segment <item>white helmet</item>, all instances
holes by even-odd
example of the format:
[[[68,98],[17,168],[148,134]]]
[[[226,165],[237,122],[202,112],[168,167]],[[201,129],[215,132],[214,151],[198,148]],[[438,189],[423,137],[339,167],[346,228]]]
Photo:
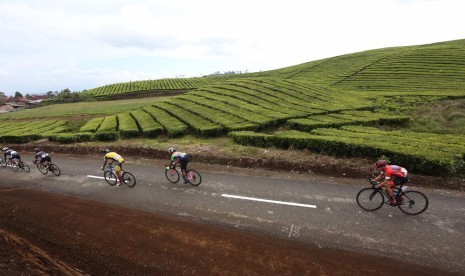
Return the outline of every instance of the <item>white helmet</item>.
[[[6,151],[10,149],[7,147],[3,147],[3,149],[1,150]]]
[[[169,153],[172,153],[176,151],[174,147],[170,147],[168,150]]]

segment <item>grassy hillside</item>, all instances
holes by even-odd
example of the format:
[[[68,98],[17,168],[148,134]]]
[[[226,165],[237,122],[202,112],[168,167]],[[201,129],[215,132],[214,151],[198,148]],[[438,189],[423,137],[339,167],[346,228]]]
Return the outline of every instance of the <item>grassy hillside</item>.
[[[185,79],[168,79],[139,81],[109,85],[84,92],[97,98],[109,98],[117,96],[137,97],[141,95],[164,95],[168,92],[182,93],[176,96],[85,103],[52,105],[31,110],[0,115],[0,127],[4,128],[17,121],[28,121],[23,129],[54,119],[69,122],[54,130],[32,135],[23,132],[14,135],[0,134],[0,142],[23,142],[45,138],[63,143],[71,143],[91,141],[114,141],[120,139],[153,139],[159,137],[169,139],[190,134],[199,137],[220,137],[230,133],[235,142],[248,145],[301,148],[343,156],[363,156],[372,158],[385,157],[394,162],[413,162],[418,165],[412,169],[424,173],[455,175],[463,172],[465,167],[465,144],[463,123],[465,118],[465,39],[427,45],[379,49],[338,56],[265,72]],[[423,133],[398,143],[385,143],[404,131]],[[354,125],[362,127],[356,133],[342,128]],[[424,137],[429,135],[435,138],[427,142],[432,148],[424,146]],[[457,136],[435,136],[432,132]],[[436,142],[440,150],[435,149]]]

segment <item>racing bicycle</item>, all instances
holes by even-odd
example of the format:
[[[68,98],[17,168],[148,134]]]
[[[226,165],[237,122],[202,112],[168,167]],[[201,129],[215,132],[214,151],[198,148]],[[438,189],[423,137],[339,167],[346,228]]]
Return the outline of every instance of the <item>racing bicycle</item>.
[[[107,165],[107,166],[104,170],[104,177],[107,183],[113,186],[117,184],[118,180],[115,169],[113,165]],[[122,179],[125,185],[129,187],[134,187],[136,184],[136,180],[134,176],[129,172],[122,170]]]
[[[60,169],[57,165],[47,161],[43,162],[36,162],[37,167],[40,172],[45,175],[50,171],[51,173],[57,176],[58,176],[61,174],[61,170]]]
[[[171,167],[166,165],[165,170],[165,175],[168,180],[172,183],[177,183],[180,179],[180,177],[182,174],[180,167],[176,168],[176,165],[172,165]],[[189,169],[186,171],[188,183],[192,185],[193,186],[197,186],[201,184],[202,179],[200,173],[195,170]]]
[[[422,213],[427,210],[429,203],[427,196],[418,191],[411,190],[407,190],[407,187],[402,184],[393,188],[394,193],[398,208],[403,212],[409,215],[417,215]],[[370,183],[371,187],[360,190],[356,198],[357,204],[363,209],[367,211],[374,211],[380,209],[385,204],[391,205],[390,202],[390,197],[385,188],[378,189],[375,186],[379,183],[368,177],[367,178]]]
[[[22,160],[18,162],[13,160],[9,158],[8,157],[6,161],[2,159],[1,162],[1,166],[5,167],[7,166],[11,169],[16,172],[20,169],[24,170],[22,171],[30,172],[30,167],[23,161]]]

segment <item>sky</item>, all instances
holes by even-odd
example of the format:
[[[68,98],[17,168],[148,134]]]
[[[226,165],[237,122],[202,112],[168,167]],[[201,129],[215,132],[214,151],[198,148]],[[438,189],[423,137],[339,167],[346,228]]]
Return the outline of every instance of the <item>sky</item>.
[[[67,88],[73,91],[80,91],[114,83],[163,78],[194,77],[228,71],[255,72],[276,69],[339,55],[380,48],[426,44],[465,38],[465,1],[459,0],[162,0],[0,0],[0,92],[13,96],[17,91],[23,94],[43,94],[49,91],[60,91]]]

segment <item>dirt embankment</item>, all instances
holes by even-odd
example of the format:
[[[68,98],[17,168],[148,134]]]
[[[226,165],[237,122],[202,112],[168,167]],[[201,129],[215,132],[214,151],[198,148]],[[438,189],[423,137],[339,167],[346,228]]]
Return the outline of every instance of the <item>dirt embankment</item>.
[[[213,225],[205,224],[138,210],[133,210],[80,198],[32,190],[5,188],[3,184],[0,191],[0,275],[393,275],[451,275],[448,272],[359,253],[320,248],[290,240],[275,238]]]

